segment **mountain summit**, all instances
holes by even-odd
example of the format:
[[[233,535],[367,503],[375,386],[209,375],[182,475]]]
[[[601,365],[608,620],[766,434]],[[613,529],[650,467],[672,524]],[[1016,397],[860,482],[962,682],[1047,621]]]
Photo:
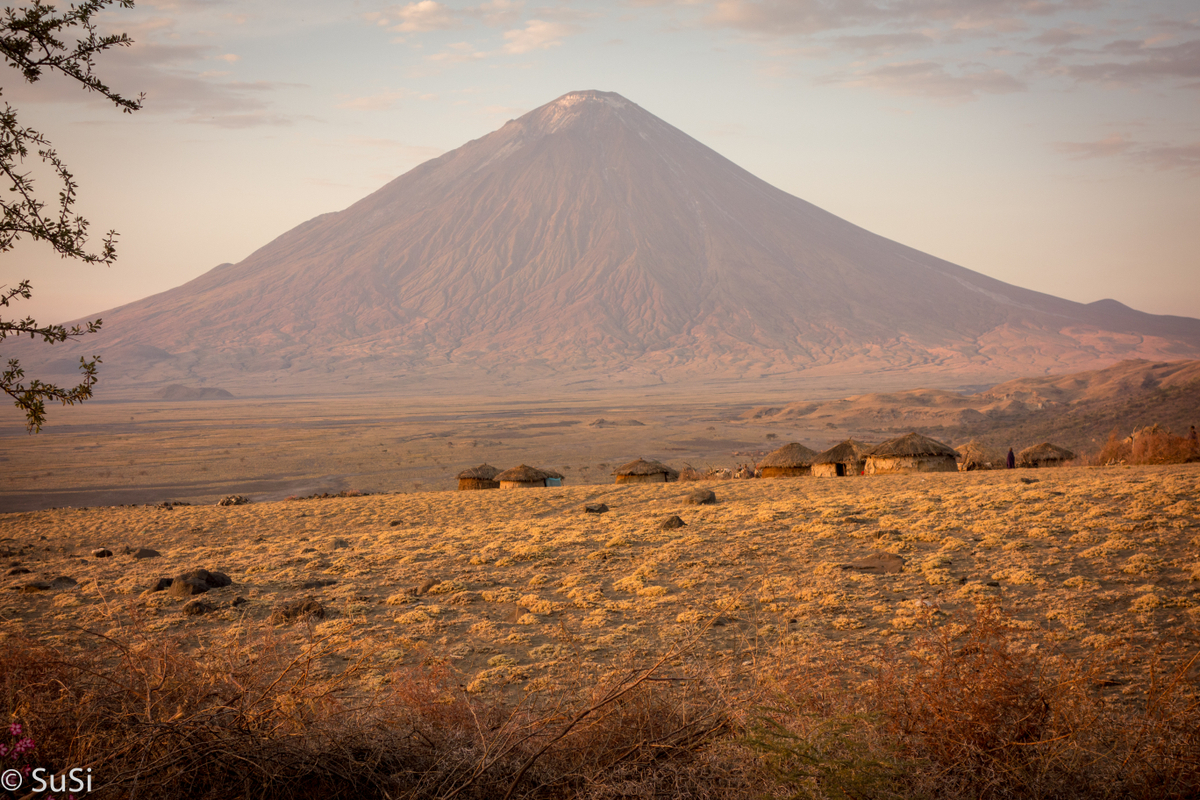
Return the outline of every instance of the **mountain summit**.
[[[1129,357],[1160,359],[1200,356],[1200,320],[1142,314],[1112,301],[1084,305],[1008,285],[870,233],[762,181],[618,94],[583,90],[570,93],[408,172],[350,207],[306,222],[234,265],[223,265],[176,289],[106,312],[103,333],[82,342],[80,349],[105,353],[105,378],[126,386],[203,380],[241,393],[285,390],[370,391],[426,384],[450,391],[494,391],[531,383],[556,391],[618,386],[751,384],[769,379],[777,386],[824,375],[866,388],[886,373],[929,383],[981,383],[1018,375],[1095,368]]]

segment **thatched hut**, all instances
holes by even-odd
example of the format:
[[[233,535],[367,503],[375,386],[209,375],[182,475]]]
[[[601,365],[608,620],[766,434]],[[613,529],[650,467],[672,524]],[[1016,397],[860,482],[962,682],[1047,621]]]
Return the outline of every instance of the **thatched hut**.
[[[957,468],[961,471],[968,471],[1002,469],[1006,466],[1006,457],[1002,451],[992,449],[974,439],[955,448],[961,457]]]
[[[502,489],[545,487],[549,476],[545,471],[522,464],[498,474],[494,478]]]
[[[497,468],[485,463],[476,467],[464,470],[457,475],[459,491],[468,490],[495,489],[501,487],[496,477],[501,471]]]
[[[545,485],[549,487],[553,486],[562,487],[565,477],[562,473],[549,469],[543,469],[542,471],[546,476],[546,480]]]
[[[1061,466],[1077,457],[1074,453],[1066,449],[1047,442],[1042,443],[1022,450],[1017,456],[1017,466],[1026,468],[1049,467]]]
[[[864,468],[864,474],[904,473],[913,472],[957,472],[957,451],[945,444],[919,434],[912,432],[903,436],[884,442],[868,451]]]
[[[680,474],[671,467],[656,461],[639,458],[614,470],[615,482],[619,484],[628,483],[641,483],[670,482],[678,480]]]
[[[809,448],[801,444],[793,442],[785,445],[769,454],[757,464],[763,478],[778,477],[800,476],[811,475],[813,462],[818,454]]]
[[[864,467],[865,453],[870,446],[856,441],[851,438],[817,455],[812,462],[812,475],[819,477],[829,477],[856,476],[862,474]]]

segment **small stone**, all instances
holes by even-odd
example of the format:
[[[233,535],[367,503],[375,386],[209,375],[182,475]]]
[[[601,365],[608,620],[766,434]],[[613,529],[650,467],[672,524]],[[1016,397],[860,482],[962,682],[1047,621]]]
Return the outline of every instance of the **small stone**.
[[[326,615],[326,610],[321,604],[310,598],[281,604],[273,611],[270,618],[273,623],[279,624],[309,618],[324,619]]]
[[[249,602],[245,597],[237,596],[229,603],[230,607],[237,607],[248,603]]]
[[[716,495],[713,491],[705,489],[697,489],[685,498],[685,503],[691,505],[709,505],[717,503]]]
[[[219,506],[233,506],[246,504],[250,501],[245,497],[241,495],[231,495],[223,498],[216,504]]]
[[[182,608],[183,614],[187,616],[197,616],[205,614],[213,610],[214,607],[202,600],[196,599],[188,602]]]
[[[155,592],[167,590],[172,586],[173,579],[169,577],[161,577],[147,590],[150,592]]]
[[[432,579],[428,579],[424,581],[417,587],[416,594],[423,595],[428,592],[431,588],[439,583],[439,581]]]
[[[91,555],[96,558],[110,558],[113,554],[111,551],[105,548],[99,548],[91,551]]]
[[[844,568],[874,574],[893,574],[901,572],[905,563],[905,559],[899,555],[883,552],[876,552],[870,557],[845,565]]]
[[[343,538],[335,538],[330,545],[331,549],[342,549],[350,547],[350,542]]]
[[[336,579],[318,579],[305,582],[301,584],[301,588],[306,589],[313,589],[322,588],[338,584]]]
[[[6,572],[6,575],[11,576],[26,574],[32,574],[30,569],[23,567],[17,566],[13,567]]]
[[[316,552],[316,548],[310,547],[305,547],[300,550],[300,554],[304,554],[314,552]]]
[[[603,503],[587,503],[584,508],[585,513],[598,514],[609,512],[609,507]]]
[[[1031,484],[1039,482],[1039,479],[1023,477],[1019,481],[1024,484]]]
[[[985,584],[990,587],[999,587],[1000,583],[997,581],[990,581]]]
[[[59,589],[72,587],[78,585],[78,582],[74,579],[68,576],[58,576],[50,581],[51,588]]]
[[[134,559],[139,560],[143,559],[160,557],[162,555],[157,551],[150,548],[139,548],[131,553],[130,553]]]
[[[684,527],[686,523],[677,515],[673,515],[660,522],[660,528],[664,530],[670,530]]]
[[[34,581],[14,588],[19,592],[25,594],[30,594],[50,590],[52,587],[49,581]]]
[[[389,527],[396,527],[403,524],[403,520],[395,519],[389,522]]]

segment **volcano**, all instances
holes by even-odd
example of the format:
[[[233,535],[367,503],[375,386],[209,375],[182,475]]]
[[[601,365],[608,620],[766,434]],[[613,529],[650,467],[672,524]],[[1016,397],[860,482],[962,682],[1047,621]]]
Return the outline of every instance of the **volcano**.
[[[866,389],[897,381],[942,386],[992,382],[1016,376],[1099,368],[1130,357],[1157,360],[1200,357],[1200,320],[1143,314],[1112,300],[1081,304],[1006,284],[871,233],[770,185],[618,94],[584,90],[568,94],[412,170],[343,211],[318,216],[275,239],[240,263],[222,265],[183,286],[103,313],[104,331],[53,353],[72,369],[81,352],[104,357],[101,387],[154,389],[173,382],[226,387],[240,395],[290,392],[345,393],[405,390],[554,393],[621,387],[799,386],[819,377]]]

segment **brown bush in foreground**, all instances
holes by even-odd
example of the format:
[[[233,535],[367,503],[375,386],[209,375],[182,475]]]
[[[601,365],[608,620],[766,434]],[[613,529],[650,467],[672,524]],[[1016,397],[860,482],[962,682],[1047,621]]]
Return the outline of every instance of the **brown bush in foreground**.
[[[350,690],[361,665],[326,672],[329,653],[320,641],[284,641],[275,635],[229,640],[218,652],[190,653],[180,641],[94,637],[69,649],[8,641],[0,656],[0,710],[37,744],[25,761],[57,770],[90,766],[97,798],[590,798],[715,798],[784,797],[839,798],[1180,798],[1200,796],[1200,678],[1197,657],[1168,669],[1152,657],[1140,700],[1106,699],[1098,671],[1019,642],[999,611],[984,610],[965,624],[946,624],[914,648],[874,669],[809,653],[806,665],[760,672],[778,690],[764,707],[754,692],[706,674],[675,651],[651,664],[619,671],[600,685],[550,696],[528,691],[515,703],[468,694],[454,670],[437,661],[396,671],[385,686],[368,693]]]
[[[1153,660],[1144,702],[1137,709],[1106,701],[1099,691],[1103,683],[1095,670],[1018,645],[1001,613],[985,609],[965,626],[946,626],[911,653],[888,663],[873,674],[856,677],[839,670],[816,679],[811,669],[784,677],[778,701],[765,712],[751,743],[768,757],[773,773],[799,797],[1090,798],[1188,798],[1200,795],[1200,683],[1196,656],[1162,676]]]
[[[1115,429],[1097,455],[1086,461],[1094,465],[1102,466],[1120,464],[1146,465],[1161,464],[1182,464],[1200,458],[1200,450],[1195,442],[1187,437],[1175,436],[1168,430],[1155,425],[1136,431],[1131,437],[1122,437]]]
[[[445,666],[413,667],[394,674],[390,686],[363,700],[346,691],[358,665],[330,677],[317,666],[329,654],[318,643],[289,647],[277,639],[232,641],[222,652],[192,656],[178,642],[120,641],[104,638],[101,644],[80,645],[68,651],[9,641],[0,657],[0,701],[7,719],[20,722],[36,744],[33,763],[59,773],[73,767],[91,767],[97,797],[397,798],[614,797],[643,794],[701,798],[746,796],[754,777],[705,751],[729,730],[728,708],[701,680],[665,678],[658,673],[670,660],[625,672],[592,692],[545,702],[534,698],[511,708],[466,694]]]

